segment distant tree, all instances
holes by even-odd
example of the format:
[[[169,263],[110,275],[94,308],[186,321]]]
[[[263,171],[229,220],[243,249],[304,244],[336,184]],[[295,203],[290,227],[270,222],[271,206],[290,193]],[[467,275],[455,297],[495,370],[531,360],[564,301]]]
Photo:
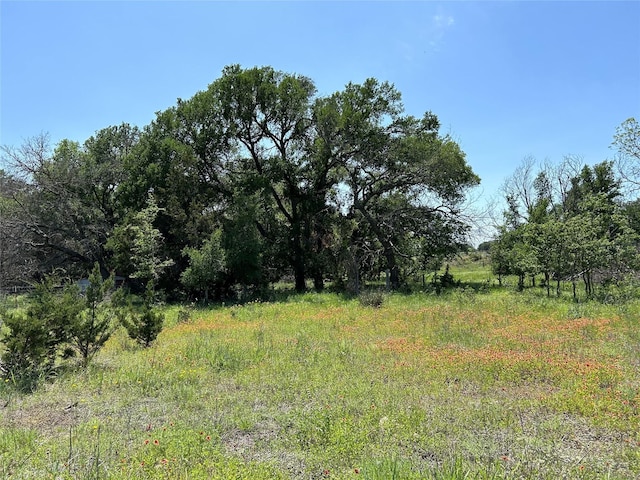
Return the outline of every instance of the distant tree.
[[[20,203],[28,188],[26,183],[0,169],[0,232],[3,232],[0,236],[0,290],[6,287],[20,285],[32,279],[36,269],[32,248],[25,237],[20,216]]]
[[[116,223],[118,214],[118,186],[123,181],[125,173],[122,167],[122,161],[137,140],[138,131],[125,124],[118,127],[109,127],[98,132],[82,146],[75,141],[63,140],[51,151],[48,136],[44,134],[27,140],[18,148],[2,147],[3,157],[29,186],[17,204],[19,208],[18,217],[22,238],[36,252],[42,273],[57,267],[63,267],[70,272],[74,269],[80,273],[90,270],[95,262],[99,262],[103,275],[108,273],[108,261],[104,247],[106,240]]]
[[[571,281],[575,297],[577,281],[583,280],[586,296],[593,296],[595,278],[608,279],[619,278],[633,269],[637,263],[637,238],[630,222],[632,209],[625,209],[621,201],[620,181],[615,175],[612,162],[608,162],[577,168],[575,163],[569,158],[557,169],[544,168],[536,174],[528,160],[524,168],[516,171],[518,188],[509,188],[506,199],[505,224],[502,228],[498,240],[491,248],[494,270],[497,275],[514,274],[519,276],[519,286],[523,286],[523,275],[544,274],[548,294],[550,294],[550,283],[554,278],[558,295],[562,279]],[[574,176],[568,177],[566,172],[574,172]]]
[[[635,192],[640,188],[640,125],[636,119],[632,117],[626,120],[617,127],[612,145],[617,151],[616,164],[619,174],[630,189]]]
[[[107,248],[113,252],[116,265],[120,270],[127,273],[131,278],[138,279],[144,287],[148,285],[155,286],[163,270],[173,264],[172,260],[161,257],[162,235],[153,224],[160,210],[155,201],[154,194],[150,194],[147,201],[147,207],[125,219],[123,223],[117,226],[107,244]]]
[[[221,244],[221,231],[217,230],[205,241],[201,248],[197,249],[193,248],[187,248],[184,253],[189,259],[189,267],[182,273],[181,278],[183,285],[192,291],[203,293],[205,303],[209,302],[209,295],[210,291],[218,286],[223,282],[225,273],[225,253]]]
[[[491,247],[494,242],[494,240],[491,240],[480,243],[478,246],[478,248],[477,250],[482,252],[486,252],[490,251]]]

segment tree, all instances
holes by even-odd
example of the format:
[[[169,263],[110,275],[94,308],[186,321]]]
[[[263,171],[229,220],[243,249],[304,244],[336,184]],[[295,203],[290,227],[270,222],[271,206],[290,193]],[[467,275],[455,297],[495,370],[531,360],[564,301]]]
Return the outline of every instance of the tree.
[[[218,102],[226,130],[226,135],[237,154],[231,161],[229,167],[236,173],[235,177],[245,192],[261,195],[263,211],[258,226],[260,232],[267,242],[286,245],[285,254],[294,274],[296,291],[305,291],[308,264],[309,260],[307,247],[313,227],[311,223],[313,216],[324,209],[328,169],[318,168],[316,159],[309,155],[309,145],[312,125],[310,108],[311,100],[315,94],[315,86],[309,78],[276,71],[268,67],[243,70],[238,66],[224,68],[222,77],[209,87],[209,91]]]
[[[450,253],[456,250],[462,240],[467,228],[462,220],[461,203],[468,189],[480,181],[466,163],[464,154],[450,137],[438,135],[439,123],[435,114],[427,112],[422,119],[401,115],[403,111],[400,94],[391,84],[370,79],[361,85],[348,84],[344,90],[324,99],[318,100],[315,107],[315,117],[319,134],[319,150],[332,160],[338,174],[339,188],[347,192],[346,202],[338,208],[367,225],[380,248],[389,272],[392,288],[399,288],[401,281],[399,259],[408,257],[407,247],[402,245],[409,237],[428,238],[435,254],[444,249]]]
[[[186,248],[184,253],[189,259],[189,267],[181,274],[181,280],[185,287],[193,291],[204,293],[204,302],[208,303],[210,290],[223,281],[225,270],[225,253],[221,244],[221,231],[217,229],[204,243],[200,249],[190,248]]]
[[[63,140],[51,151],[47,135],[42,135],[29,139],[19,148],[3,147],[3,155],[29,186],[17,201],[19,225],[24,242],[36,252],[41,271],[46,272],[58,267],[63,267],[70,271],[74,268],[80,273],[90,270],[94,263],[98,262],[104,275],[108,273],[105,243],[118,218],[118,187],[124,179],[125,173],[122,167],[122,161],[136,142],[138,135],[137,129],[125,124],[118,127],[109,127],[98,132],[82,146],[75,141]]]
[[[20,207],[21,197],[25,195],[27,188],[26,183],[0,169],[0,232],[3,232],[0,236],[0,291],[4,288],[23,284],[31,278],[35,270],[33,253],[23,235],[20,218]]]
[[[576,284],[581,278],[584,283],[586,296],[593,296],[596,276],[603,280],[619,278],[634,268],[638,257],[636,235],[630,225],[630,209],[624,209],[620,201],[621,196],[620,181],[615,175],[612,162],[603,162],[592,167],[586,165],[578,168],[572,157],[556,168],[545,167],[535,174],[529,160],[508,180],[506,192],[507,210],[505,214],[505,222],[492,252],[494,271],[500,275],[515,274],[519,276],[519,286],[523,286],[523,275],[543,273],[549,295],[551,279],[557,280],[556,290],[559,295],[561,280],[570,280],[576,297]],[[573,176],[568,176],[568,172],[574,172]]]
[[[114,253],[116,265],[131,277],[140,281],[146,289],[149,285],[153,290],[163,270],[173,264],[173,260],[161,258],[160,252],[163,239],[162,234],[154,226],[154,222],[160,210],[155,201],[153,194],[149,194],[146,207],[125,220],[123,224],[117,226],[106,246]]]
[[[222,223],[221,246],[224,252],[226,273],[230,284],[238,284],[244,287],[260,287],[269,280],[278,280],[277,266],[269,263],[269,259],[280,258],[284,256],[273,251],[276,246],[266,244],[257,227],[259,213],[258,196],[248,196],[238,193],[226,211]]]
[[[113,275],[103,281],[99,264],[96,262],[88,280],[88,285],[82,296],[82,309],[78,315],[69,316],[69,342],[81,357],[82,366],[86,367],[94,356],[104,345],[109,338],[113,330],[113,321],[116,317],[115,307],[111,301],[111,294],[114,287]]]
[[[307,77],[277,71],[269,67],[245,69],[230,65],[208,88],[162,112],[142,132],[125,125],[102,130],[82,144],[65,139],[50,153],[45,136],[9,154],[30,185],[19,207],[24,239],[36,248],[43,272],[59,265],[82,273],[98,261],[104,277],[113,268],[142,282],[173,289],[184,272],[197,263],[196,253],[214,232],[221,231],[220,242],[226,261],[222,284],[254,287],[292,274],[297,291],[305,290],[309,278],[319,291],[329,275],[376,275],[388,269],[393,288],[398,288],[408,273],[450,255],[463,245],[468,228],[462,206],[468,190],[480,181],[466,162],[464,153],[452,138],[440,134],[438,118],[429,112],[419,119],[404,114],[399,92],[390,84],[371,79],[360,85],[350,84],[329,97],[317,97],[314,83]]]
[[[140,311],[136,310],[130,301],[126,308],[119,308],[116,312],[121,324],[125,327],[130,338],[137,341],[139,345],[145,348],[149,347],[156,339],[159,334],[162,330],[164,321],[164,314],[158,311],[154,307],[154,290],[149,285],[144,294],[142,307]]]
[[[219,226],[217,217],[222,208],[220,194],[212,187],[216,170],[214,166],[209,167],[209,158],[203,160],[198,157],[196,151],[207,152],[212,149],[213,133],[207,129],[208,139],[203,138],[204,131],[200,134],[196,125],[205,122],[207,118],[198,118],[188,102],[179,101],[178,106],[158,113],[155,120],[144,129],[131,155],[126,157],[125,168],[128,173],[126,181],[119,187],[122,209],[120,228],[147,206],[149,193],[152,192],[159,211],[152,223],[163,238],[157,255],[173,262],[173,266],[162,271],[158,286],[170,292],[179,282],[179,275],[188,266],[187,259],[182,253],[185,248],[197,246]],[[124,259],[120,258],[114,263],[121,269]],[[131,266],[124,271],[132,271]]]
[[[621,177],[633,192],[637,191],[640,187],[640,125],[636,119],[631,117],[617,127],[613,142],[611,146],[617,150],[616,166]]]

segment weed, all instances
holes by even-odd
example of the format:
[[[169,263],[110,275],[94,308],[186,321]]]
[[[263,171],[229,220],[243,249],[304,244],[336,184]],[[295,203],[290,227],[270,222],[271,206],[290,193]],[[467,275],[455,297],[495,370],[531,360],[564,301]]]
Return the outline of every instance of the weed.
[[[383,304],[386,298],[386,294],[384,292],[376,290],[369,290],[361,293],[358,298],[361,305],[367,307],[380,308]]]

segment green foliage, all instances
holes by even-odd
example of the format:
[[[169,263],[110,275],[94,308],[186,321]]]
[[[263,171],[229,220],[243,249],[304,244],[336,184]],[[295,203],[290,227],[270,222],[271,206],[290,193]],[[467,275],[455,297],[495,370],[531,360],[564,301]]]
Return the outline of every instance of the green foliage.
[[[80,355],[84,368],[88,365],[92,358],[104,345],[109,338],[114,328],[113,321],[116,316],[113,303],[110,296],[114,287],[114,281],[112,276],[104,281],[101,275],[99,265],[96,264],[89,277],[89,282],[83,297],[83,309],[79,315],[71,317],[69,341]]]
[[[95,354],[101,349],[109,338],[113,330],[114,309],[109,295],[113,287],[113,278],[103,281],[97,263],[89,278],[89,284],[83,293],[77,285],[68,283],[62,287],[57,286],[57,280],[53,277],[48,277],[37,286],[26,312],[0,312],[0,316],[9,331],[3,339],[5,350],[2,356],[2,376],[21,390],[33,390],[41,380],[52,374],[59,366],[61,361],[76,354],[80,355],[82,366],[86,368]]]
[[[378,290],[368,290],[361,292],[358,296],[359,303],[363,306],[367,307],[380,308],[383,304],[386,298],[386,294],[382,291]]]
[[[256,225],[259,220],[259,212],[256,198],[252,198],[236,194],[223,223],[223,232],[221,240],[227,273],[231,283],[247,286],[261,286],[265,280],[264,264],[263,259],[271,256],[267,250],[267,246],[261,237]]]
[[[154,305],[154,291],[153,284],[148,284],[146,290],[142,306],[139,310],[135,309],[130,301],[127,308],[120,309],[118,313],[119,319],[121,323],[127,331],[130,338],[137,341],[140,345],[146,348],[152,344],[162,330],[165,316]]]
[[[154,227],[154,222],[160,211],[154,197],[151,193],[147,199],[147,204],[145,208],[126,219],[124,223],[117,226],[107,243],[107,248],[114,253],[116,266],[133,278],[138,279],[145,285],[149,283],[156,284],[162,271],[173,264],[173,260],[161,258],[162,235],[158,229]]]
[[[189,259],[189,267],[181,274],[181,281],[185,287],[196,292],[203,293],[205,304],[209,299],[209,292],[221,283],[224,279],[226,260],[225,252],[221,245],[222,231],[216,230],[204,243],[200,249],[190,248],[185,249],[184,253]]]
[[[8,380],[20,390],[34,390],[40,381],[53,373],[57,366],[57,362],[64,349],[70,343],[74,330],[74,326],[82,313],[83,307],[77,286],[73,285],[66,285],[61,292],[55,292],[54,278],[48,277],[42,283],[38,284],[26,312],[0,312],[4,325],[10,330],[3,339],[5,350],[1,359],[2,377]]]
[[[631,271],[636,270],[638,263],[637,234],[632,227],[633,209],[624,207],[620,200],[620,181],[615,176],[612,162],[603,162],[594,166],[573,167],[574,175],[564,178],[558,174],[558,185],[551,184],[552,172],[542,170],[529,185],[533,164],[527,161],[512,179],[507,197],[508,210],[505,214],[505,223],[491,249],[493,271],[501,277],[505,275],[518,275],[518,290],[523,290],[525,277],[543,274],[548,296],[550,294],[552,281],[556,282],[556,294],[560,294],[562,281],[570,281],[576,298],[576,282],[583,281],[586,297],[594,296],[596,279],[606,282],[622,279]],[[560,191],[562,195],[554,197],[553,191]]]
[[[437,293],[440,293],[442,289],[446,289],[454,287],[459,286],[460,282],[456,281],[453,275],[450,271],[450,267],[447,263],[444,274],[434,276],[434,282]]]

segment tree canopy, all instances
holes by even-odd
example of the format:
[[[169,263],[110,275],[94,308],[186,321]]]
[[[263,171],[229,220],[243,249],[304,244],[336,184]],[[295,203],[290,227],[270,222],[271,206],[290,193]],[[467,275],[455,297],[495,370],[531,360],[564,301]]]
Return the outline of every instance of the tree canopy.
[[[299,292],[311,283],[320,290],[328,279],[336,285],[356,285],[385,273],[392,289],[401,288],[411,274],[440,265],[443,260],[467,248],[470,225],[462,210],[469,193],[480,182],[455,139],[441,132],[437,115],[427,110],[420,118],[405,113],[400,92],[390,83],[371,78],[360,84],[350,83],[334,94],[319,96],[312,78],[264,67],[244,68],[231,64],[207,88],[155,115],[154,121],[140,129],[126,124],[106,127],[82,143],[66,139],[51,148],[45,134],[28,140],[20,148],[2,147],[3,160],[12,170],[0,172],[0,287],[41,277],[59,267],[74,275],[86,275],[97,264],[105,278],[110,271],[174,295],[221,296],[248,289],[260,289],[272,282],[290,280]],[[584,279],[587,290],[606,269],[613,277],[634,268],[640,212],[638,202],[622,195],[637,184],[638,123],[631,118],[619,126],[612,143],[618,154],[617,160],[587,167],[575,158],[537,170],[531,158],[522,163],[504,185],[507,210],[497,237],[483,245],[492,252],[494,271],[500,275],[516,274],[523,286],[526,276],[544,274],[545,282]]]

